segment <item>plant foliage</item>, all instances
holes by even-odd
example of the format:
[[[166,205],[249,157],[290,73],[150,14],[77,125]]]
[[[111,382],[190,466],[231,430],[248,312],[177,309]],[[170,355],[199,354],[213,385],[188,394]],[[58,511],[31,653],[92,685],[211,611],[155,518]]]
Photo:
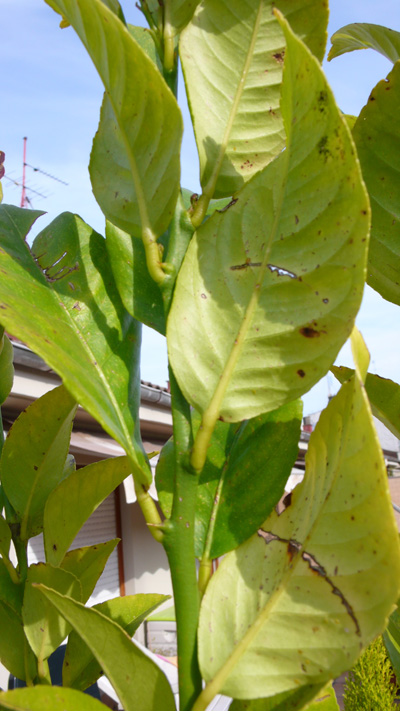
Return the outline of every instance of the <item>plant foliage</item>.
[[[128,26],[119,0],[45,0],[80,37],[105,87],[89,165],[93,190],[105,217],[104,237],[71,213],[63,213],[27,244],[27,234],[41,213],[0,204],[0,402],[5,403],[13,384],[12,345],[3,329],[27,344],[61,376],[63,384],[37,400],[19,416],[0,446],[1,509],[0,524],[0,661],[30,688],[0,693],[0,709],[95,711],[104,705],[81,693],[105,672],[126,711],[174,711],[176,702],[165,675],[131,638],[141,623],[166,597],[157,592],[111,600],[91,608],[85,605],[117,541],[78,549],[71,547],[78,531],[100,503],[130,474],[150,533],[168,553],[177,625],[180,711],[205,711],[219,693],[231,697],[230,711],[338,711],[331,680],[352,666],[345,708],[391,708],[396,694],[381,642],[369,645],[382,632],[397,674],[400,668],[399,599],[400,587],[400,545],[388,488],[385,463],[373,423],[373,413],[399,437],[399,385],[369,372],[369,352],[354,324],[366,280],[386,298],[400,305],[399,178],[400,132],[399,33],[374,25],[350,25],[335,33],[329,60],[354,49],[373,48],[393,61],[393,71],[374,88],[359,117],[343,117],[323,72],[328,6],[324,0],[140,0],[149,28]],[[151,470],[141,441],[139,415],[141,322],[167,336],[174,434],[161,451],[155,479],[162,515],[150,495]],[[332,368],[342,385],[310,436],[304,477],[282,509],[281,497],[297,455],[302,411],[299,397]],[[124,449],[127,455],[78,469],[68,452],[73,418],[79,402]],[[177,96],[178,60],[182,68],[199,157],[201,196],[180,187],[180,150],[183,127]],[[62,688],[51,687],[48,658],[68,635]],[[43,531],[46,562],[28,565],[27,540]],[[333,367],[338,351],[351,335],[355,369]],[[0,151],[0,179],[5,156]],[[381,676],[371,691],[375,671]],[[214,560],[224,558],[213,574]]]

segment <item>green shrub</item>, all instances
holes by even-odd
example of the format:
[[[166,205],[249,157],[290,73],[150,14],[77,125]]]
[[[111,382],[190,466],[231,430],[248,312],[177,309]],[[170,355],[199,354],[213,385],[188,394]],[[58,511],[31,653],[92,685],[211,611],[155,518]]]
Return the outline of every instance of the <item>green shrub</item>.
[[[344,692],[344,705],[345,711],[388,711],[396,708],[396,700],[399,696],[399,690],[394,673],[381,637],[378,637],[365,651],[349,673]]]

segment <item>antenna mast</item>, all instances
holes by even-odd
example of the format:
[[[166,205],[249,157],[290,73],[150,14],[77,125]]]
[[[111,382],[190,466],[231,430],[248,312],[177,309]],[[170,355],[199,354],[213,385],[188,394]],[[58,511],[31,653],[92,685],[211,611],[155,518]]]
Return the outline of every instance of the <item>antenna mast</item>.
[[[22,185],[21,200],[20,207],[24,208],[28,205],[28,201],[26,195],[26,153],[27,137],[23,137],[23,164]]]

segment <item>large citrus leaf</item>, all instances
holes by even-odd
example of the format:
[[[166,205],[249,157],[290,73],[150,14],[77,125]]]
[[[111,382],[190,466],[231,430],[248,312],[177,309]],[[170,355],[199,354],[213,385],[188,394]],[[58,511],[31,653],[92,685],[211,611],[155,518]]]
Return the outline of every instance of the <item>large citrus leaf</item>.
[[[333,34],[331,39],[332,45],[328,55],[328,61],[345,53],[356,50],[372,48],[394,63],[400,58],[400,33],[386,27],[380,25],[367,23],[354,23],[342,27]]]
[[[48,585],[62,593],[80,600],[82,593],[80,583],[71,573],[44,563],[38,563],[29,567],[25,588],[22,615],[25,633],[34,652],[39,659],[44,660],[50,656],[64,640],[71,628],[62,615],[37,589],[36,584],[41,583]]]
[[[65,17],[74,28],[88,52],[103,82],[106,91],[101,112],[99,128],[94,141],[90,169],[94,194],[107,218],[127,232],[142,237],[151,261],[160,261],[155,239],[163,233],[171,220],[178,195],[180,174],[179,154],[182,131],[182,119],[176,100],[156,67],[115,14],[99,0],[46,0],[51,7]]]
[[[356,144],[364,178],[369,192],[372,211],[372,219],[367,282],[385,298],[400,305],[400,149],[400,62],[397,62],[387,78],[379,82],[372,92],[353,129],[353,136]]]
[[[158,594],[138,594],[112,599],[94,606],[93,608],[115,622],[131,637],[149,614],[170,597]],[[96,681],[102,675],[102,668],[78,633],[73,630],[69,635],[63,667],[63,684],[83,691]]]
[[[65,385],[81,405],[96,418],[108,433],[118,441],[130,457],[135,477],[147,486],[151,481],[150,469],[141,445],[137,427],[140,390],[139,365],[140,343],[140,325],[127,314],[120,300],[110,268],[104,240],[78,217],[64,212],[35,239],[32,249],[36,256],[36,263],[23,240],[29,227],[27,216],[33,222],[37,214],[18,208],[0,205],[0,265],[4,276],[0,281],[0,319],[10,332],[20,338],[42,357],[63,378]]]
[[[352,665],[362,649],[383,629],[399,592],[400,548],[388,487],[385,466],[365,392],[359,380],[355,378],[345,384],[323,413],[309,443],[304,481],[292,492],[291,503],[280,516],[273,511],[259,532],[236,551],[228,554],[209,583],[200,612],[199,647],[200,665],[207,684],[202,696],[220,691],[237,698],[267,697],[297,688],[301,685],[325,683]]]
[[[198,6],[192,21],[182,33],[180,41],[180,53],[200,160],[200,178],[204,194],[209,198],[231,195],[268,163],[283,148],[285,137],[279,104],[280,90],[285,43],[282,31],[272,12],[275,5],[286,14],[294,29],[312,48],[321,61],[324,54],[326,38],[327,5],[319,0],[285,0],[275,3],[270,0],[205,0]]]
[[[4,332],[0,342],[0,405],[4,402],[10,393],[12,388],[14,376],[13,357],[13,348],[11,342]]]
[[[301,401],[289,404],[271,413],[265,414],[248,421],[239,426],[217,422],[207,452],[207,459],[198,482],[195,524],[195,554],[200,559],[204,554],[210,559],[215,559],[235,548],[256,531],[283,495],[285,485],[297,455],[302,411]],[[168,518],[171,514],[174,485],[174,444],[172,439],[163,449],[157,467],[156,481],[161,507]],[[196,435],[201,423],[201,417],[194,412],[192,416],[193,430]]]
[[[400,385],[389,379],[382,378],[379,375],[368,373],[365,382],[365,386],[374,416],[378,418],[399,440],[400,438]],[[331,370],[341,383],[345,382],[351,378],[354,372],[351,368],[332,366]]]
[[[47,562],[55,566],[59,565],[78,532],[86,521],[101,503],[131,473],[131,466],[128,457],[116,457],[91,464],[74,472],[57,486],[49,497],[47,501],[44,513],[44,542]]]
[[[0,473],[2,485],[7,497],[18,516],[21,523],[20,537],[25,541],[43,531],[43,515],[48,496],[66,475],[65,465],[69,448],[73,420],[76,410],[76,402],[63,386],[59,386],[38,399],[19,415],[10,430],[4,445],[0,461]]]
[[[170,361],[183,393],[193,406],[204,413],[203,422],[210,426],[220,416],[229,421],[251,418],[299,397],[325,374],[349,334],[361,300],[365,274],[369,224],[369,206],[350,134],[335,103],[318,62],[285,24],[287,43],[282,101],[282,109],[287,132],[287,147],[274,161],[248,183],[238,195],[236,203],[222,213],[213,216],[197,230],[190,244],[178,277],[167,327]]]
[[[44,586],[39,586],[42,593],[68,621],[85,641],[115,690],[125,711],[153,711],[158,708],[167,711],[176,711],[174,699],[171,688],[165,676],[155,663],[140,650],[120,626],[96,610],[88,608]]]
[[[36,686],[34,687],[17,689],[10,691],[0,693],[0,707],[1,711],[104,711],[104,704],[92,697],[75,690],[53,686]]]

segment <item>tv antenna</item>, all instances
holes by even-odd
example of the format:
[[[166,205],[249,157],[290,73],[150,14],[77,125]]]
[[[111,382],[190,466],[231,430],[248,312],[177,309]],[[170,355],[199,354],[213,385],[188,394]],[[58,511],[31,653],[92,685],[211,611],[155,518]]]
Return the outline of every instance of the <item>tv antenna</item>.
[[[24,208],[33,207],[32,203],[31,196],[35,196],[45,200],[49,195],[44,193],[42,188],[39,186],[32,187],[27,184],[27,169],[31,169],[34,173],[38,173],[48,178],[66,186],[69,184],[61,179],[45,171],[38,167],[35,167],[27,163],[27,137],[23,137],[23,160],[22,179],[17,180],[11,177],[11,173],[4,176],[11,183],[17,187],[21,188],[21,192],[20,207]]]

